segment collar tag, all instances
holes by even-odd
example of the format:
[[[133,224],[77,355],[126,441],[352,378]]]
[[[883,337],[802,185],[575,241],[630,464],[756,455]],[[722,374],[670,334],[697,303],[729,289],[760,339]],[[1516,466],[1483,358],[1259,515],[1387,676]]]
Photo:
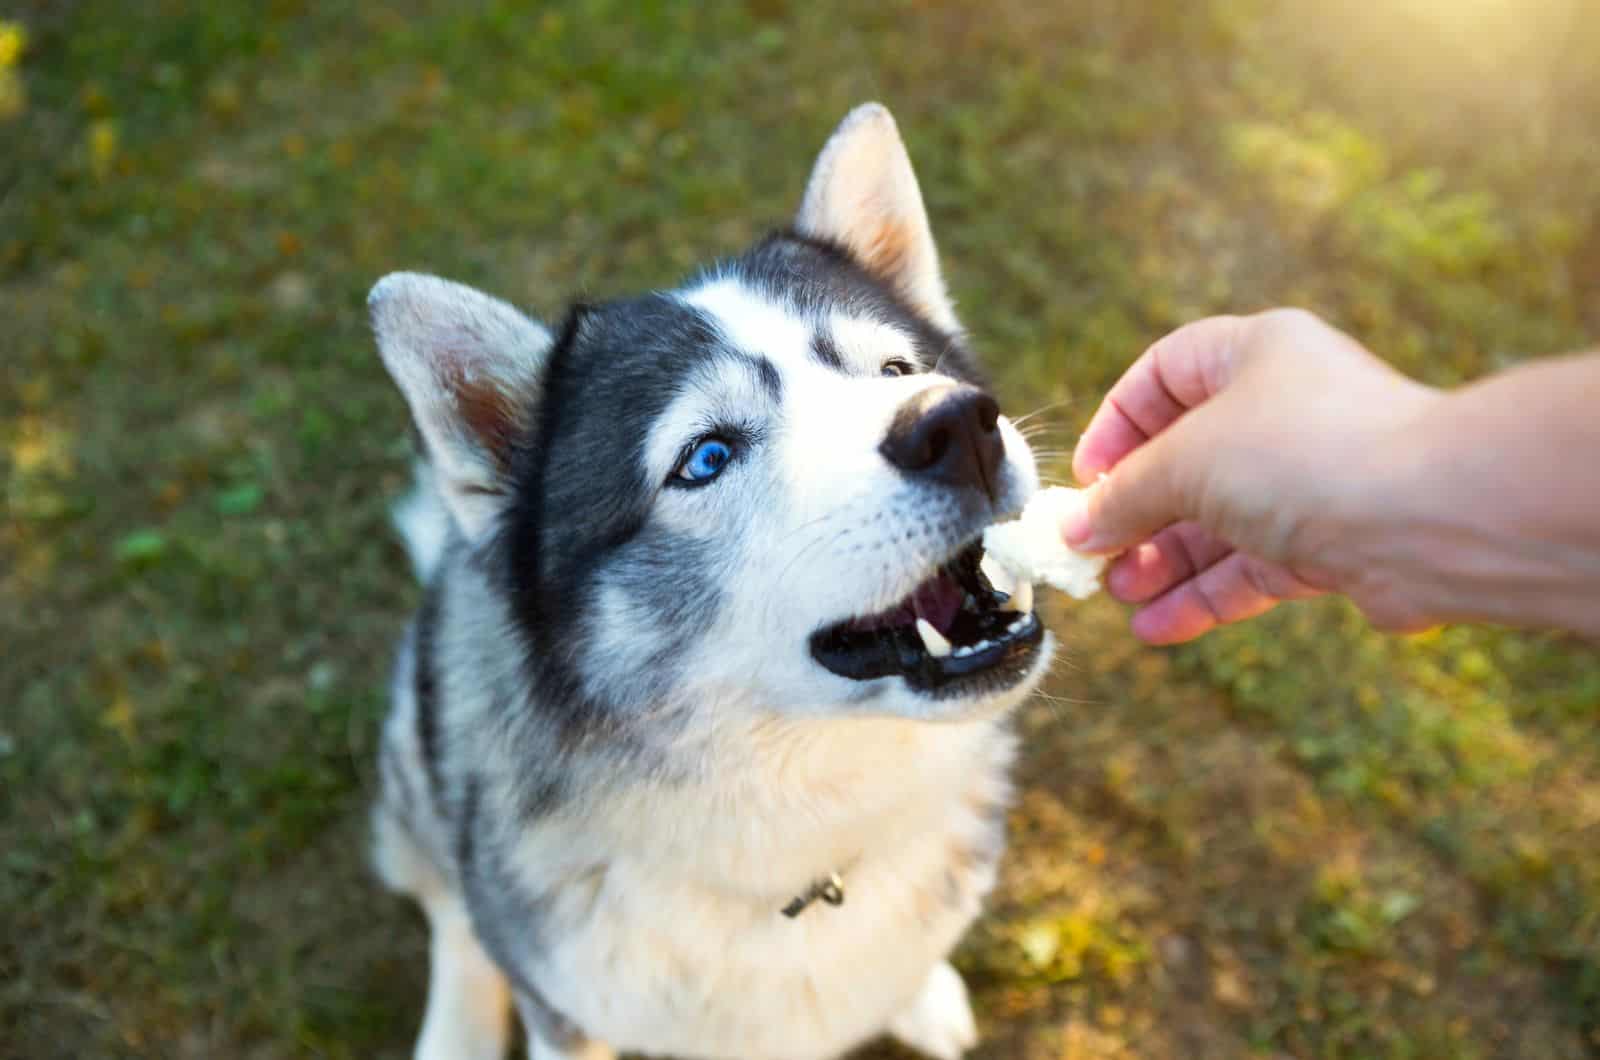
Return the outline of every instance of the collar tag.
[[[796,918],[819,899],[830,906],[839,906],[843,904],[845,896],[842,880],[838,873],[831,873],[828,877],[814,882],[804,894],[796,896],[782,910],[783,915],[791,919]]]

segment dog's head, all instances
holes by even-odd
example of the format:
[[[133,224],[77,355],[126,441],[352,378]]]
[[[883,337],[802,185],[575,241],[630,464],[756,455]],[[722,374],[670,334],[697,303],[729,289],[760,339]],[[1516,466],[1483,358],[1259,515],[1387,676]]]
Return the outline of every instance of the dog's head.
[[[538,677],[549,692],[615,712],[677,703],[750,705],[791,714],[887,713],[920,718],[958,718],[1005,709],[1028,692],[1044,670],[1050,640],[1033,614],[1011,610],[978,571],[980,531],[1020,507],[1038,483],[1028,446],[984,390],[946,294],[919,189],[892,117],[871,103],[846,117],[818,158],[793,227],[673,291],[572,309],[555,333],[480,292],[429,277],[397,273],[376,286],[370,301],[383,358],[407,398],[458,530],[506,593]]]

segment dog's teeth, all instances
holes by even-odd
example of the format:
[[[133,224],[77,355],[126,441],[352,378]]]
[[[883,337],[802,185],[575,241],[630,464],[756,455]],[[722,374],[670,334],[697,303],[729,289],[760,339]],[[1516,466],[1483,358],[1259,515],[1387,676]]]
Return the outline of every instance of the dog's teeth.
[[[969,656],[974,653],[976,647],[972,645],[963,645],[955,648],[953,654],[957,657],[964,657]]]
[[[1001,606],[1001,610],[1020,612],[1025,614],[1032,611],[1033,605],[1033,586],[1031,582],[1025,581],[1019,581],[1016,585],[1012,594]]]
[[[926,650],[929,655],[935,658],[944,658],[952,653],[952,644],[930,624],[926,619],[918,618],[916,622],[916,628]]]
[[[1026,618],[1018,618],[1009,624],[1007,628],[1007,633],[1012,634],[1018,633],[1026,624]]]

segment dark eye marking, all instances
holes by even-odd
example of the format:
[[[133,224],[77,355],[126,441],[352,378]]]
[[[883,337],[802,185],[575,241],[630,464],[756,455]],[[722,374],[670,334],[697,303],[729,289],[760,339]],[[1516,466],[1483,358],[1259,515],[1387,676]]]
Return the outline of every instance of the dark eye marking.
[[[838,371],[844,371],[844,363],[838,347],[830,335],[818,331],[812,338],[811,349],[814,357],[824,365]]]
[[[775,404],[781,402],[783,390],[782,378],[778,370],[771,360],[764,356],[759,356],[754,358],[756,372],[771,401]]]

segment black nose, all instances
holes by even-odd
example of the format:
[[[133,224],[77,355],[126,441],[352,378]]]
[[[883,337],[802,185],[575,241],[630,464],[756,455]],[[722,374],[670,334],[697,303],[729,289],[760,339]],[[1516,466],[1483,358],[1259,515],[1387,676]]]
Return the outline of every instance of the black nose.
[[[990,395],[966,384],[931,387],[913,396],[898,409],[879,450],[890,463],[906,472],[953,486],[978,488],[993,499],[997,472],[1005,449],[997,424],[1000,408]]]

